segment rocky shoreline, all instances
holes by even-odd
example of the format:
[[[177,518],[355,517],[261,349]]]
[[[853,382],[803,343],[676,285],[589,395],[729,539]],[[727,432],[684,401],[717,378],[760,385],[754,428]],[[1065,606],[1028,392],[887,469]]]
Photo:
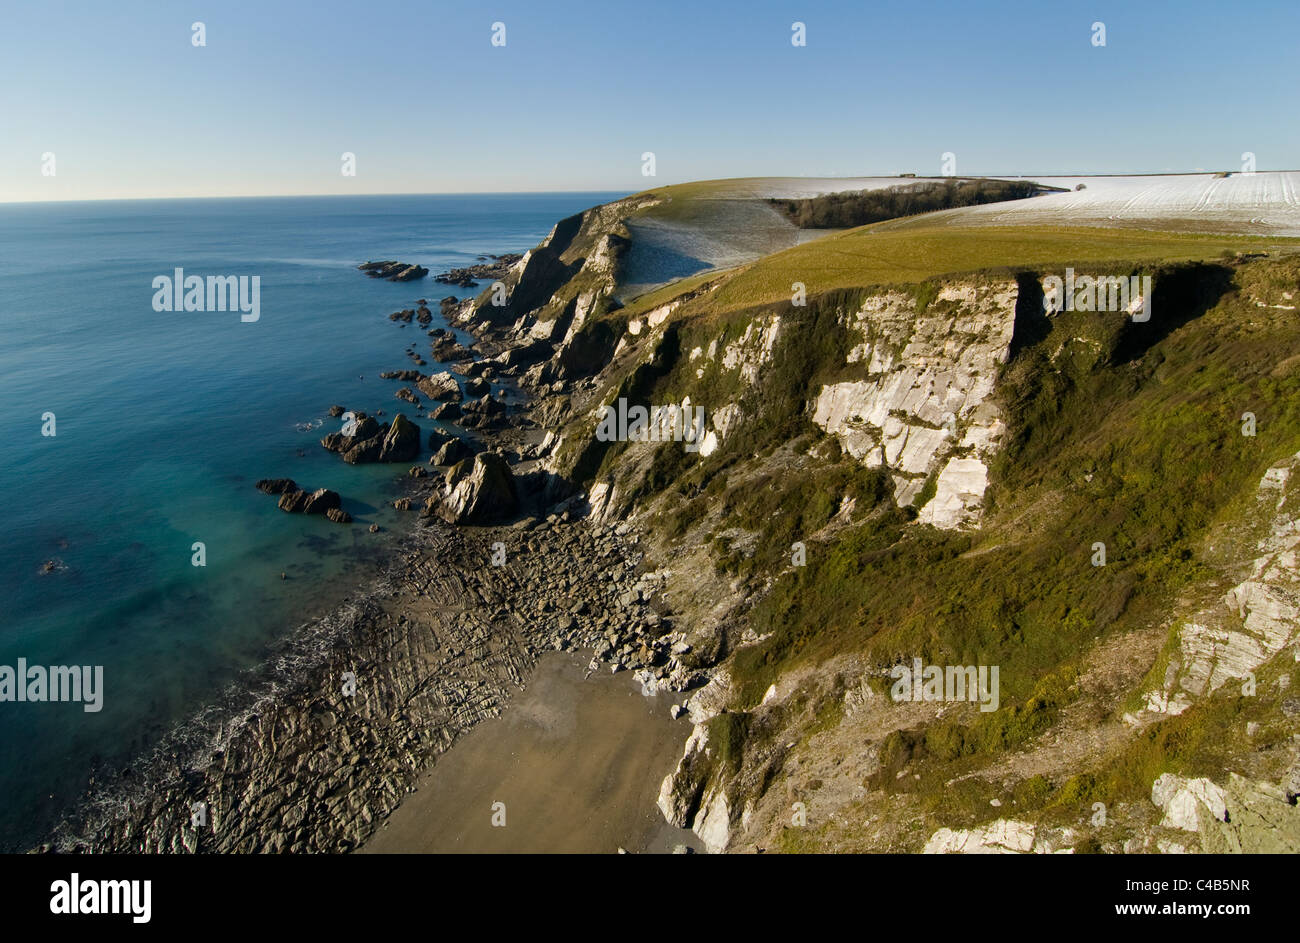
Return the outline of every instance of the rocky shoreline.
[[[513,473],[528,462],[530,418],[486,393],[463,406],[460,422],[487,437],[473,444],[437,431],[430,436],[436,469],[413,465],[399,509],[425,505],[416,527],[392,537],[391,561],[381,578],[325,616],[301,626],[252,677],[173,731],[144,760],[105,777],[39,850],[104,853],[209,852],[343,852],[355,849],[400,802],[430,763],[479,721],[499,714],[510,696],[524,687],[539,655],[550,649],[593,652],[589,670],[633,670],[645,692],[694,688],[708,680],[691,659],[663,601],[664,573],[647,572],[638,536],[626,526],[584,520],[586,497],[539,467]],[[383,428],[363,416],[369,436],[326,437],[323,446],[358,461],[407,460],[408,446],[381,458],[392,429],[413,426],[400,415]],[[479,360],[462,371],[473,381],[517,373],[522,367],[510,348],[482,336],[477,348],[503,347],[496,361]],[[282,509],[305,511],[310,496],[286,478],[259,482],[265,492],[280,495]],[[410,371],[421,393],[459,405],[459,395],[439,397],[430,377]]]

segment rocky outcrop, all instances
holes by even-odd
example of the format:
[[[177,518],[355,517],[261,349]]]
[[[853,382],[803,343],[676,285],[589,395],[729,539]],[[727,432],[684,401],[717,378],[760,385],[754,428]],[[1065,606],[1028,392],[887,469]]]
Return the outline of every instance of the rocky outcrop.
[[[379,278],[397,282],[405,282],[421,279],[428,275],[428,269],[422,266],[394,261],[369,261],[358,265],[358,269],[364,272],[371,278]]]
[[[1231,681],[1242,681],[1276,654],[1291,645],[1300,658],[1300,571],[1297,567],[1300,547],[1300,453],[1267,470],[1257,487],[1250,548],[1254,558],[1237,564],[1245,576],[1212,606],[1195,614],[1177,629],[1177,650],[1166,666],[1162,684],[1145,695],[1145,711],[1155,714],[1181,714],[1195,699],[1210,694]]]
[[[477,279],[499,279],[505,277],[513,266],[522,259],[521,254],[506,254],[488,257],[492,261],[483,261],[467,267],[451,269],[450,271],[435,276],[435,281],[460,287],[477,287]]]
[[[292,513],[318,514],[323,515],[329,511],[341,507],[341,498],[338,492],[322,488],[310,493],[303,490],[286,491],[281,494],[278,505],[281,510]]]
[[[284,478],[279,478],[275,479],[265,479],[259,480],[256,484],[256,488],[264,493],[272,495],[281,495],[287,492],[294,492],[300,490],[297,485],[292,479]]]
[[[327,435],[321,441],[322,446],[328,450],[340,453],[344,461],[350,464],[408,462],[417,458],[420,452],[421,429],[400,413],[395,416],[391,424],[380,424],[373,418],[358,414],[345,414],[343,430]]]
[[[519,510],[519,495],[513,473],[503,457],[491,452],[484,452],[454,465],[445,493],[430,498],[430,511],[450,523],[481,525],[501,522],[515,516]]]
[[[445,371],[428,377],[423,377],[418,381],[417,386],[424,394],[432,399],[442,401],[459,402],[463,397],[460,387],[454,375]]]
[[[453,438],[442,445],[433,458],[432,463],[437,466],[453,466],[466,459],[472,458],[476,453],[465,441],[459,438]]]
[[[987,460],[999,446],[1007,428],[991,397],[998,372],[1009,356],[1015,321],[1018,288],[1015,282],[991,283],[972,281],[944,284],[925,306],[911,293],[893,291],[870,295],[847,322],[858,341],[847,354],[846,367],[856,367],[862,377],[825,385],[816,399],[812,421],[839,439],[843,449],[868,465],[892,470],[898,504],[912,504],[931,475],[937,476],[936,497],[921,508],[920,521],[951,529],[977,519],[987,481]]]
[[[1071,845],[1077,838],[1069,828],[1042,829],[1031,823],[1005,819],[1000,819],[988,825],[971,829],[939,829],[931,837],[923,849],[923,854],[1071,854],[1074,850]]]

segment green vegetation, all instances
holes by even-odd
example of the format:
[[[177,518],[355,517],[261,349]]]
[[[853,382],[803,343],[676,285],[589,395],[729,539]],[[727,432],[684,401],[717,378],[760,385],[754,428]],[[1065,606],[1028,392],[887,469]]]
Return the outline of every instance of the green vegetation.
[[[809,199],[775,199],[768,201],[778,208],[799,228],[842,229],[940,210],[1029,198],[1042,193],[1044,188],[1032,182],[977,179],[954,179],[942,182],[921,182],[880,189],[827,194]]]
[[[749,704],[784,671],[846,651],[867,651],[882,665],[917,655],[940,664],[1000,664],[1004,702],[1034,699],[1039,680],[1058,671],[1100,634],[1143,626],[1162,615],[1180,590],[1207,575],[1200,542],[1221,511],[1243,492],[1252,491],[1267,464],[1300,448],[1300,371],[1274,369],[1300,355],[1300,338],[1289,312],[1265,313],[1224,285],[1225,272],[1210,265],[1167,269],[1157,279],[1166,302],[1181,311],[1161,328],[1127,323],[1122,315],[1061,316],[1005,369],[1000,388],[1010,427],[1009,442],[994,467],[984,538],[994,550],[970,555],[971,535],[915,527],[906,512],[874,515],[809,553],[809,566],[786,572],[750,615],[751,626],[770,640],[736,653],[733,671]],[[791,482],[789,505],[759,487],[729,509],[742,527],[762,521],[776,549],[816,504]],[[798,429],[805,390],[796,384],[788,402],[775,390],[766,422],[754,424],[736,454],[744,455]],[[823,369],[810,345],[780,348],[768,376],[813,375]],[[982,723],[978,742],[1011,742],[1040,729],[1041,710],[1012,711],[1002,732]],[[1248,407],[1260,417],[1261,433],[1252,439],[1239,434],[1239,415]],[[1091,566],[1092,544],[1106,543],[1107,566]],[[1287,269],[1295,280],[1296,262],[1269,263]],[[726,558],[723,564],[740,573],[740,563]]]

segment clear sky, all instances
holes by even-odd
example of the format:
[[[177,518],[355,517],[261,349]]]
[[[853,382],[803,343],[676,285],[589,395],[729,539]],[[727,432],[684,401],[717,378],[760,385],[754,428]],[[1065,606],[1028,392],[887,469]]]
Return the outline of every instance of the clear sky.
[[[331,2],[288,0],[115,0],[103,2],[0,0],[0,201],[233,195],[644,189],[655,184],[733,176],[939,173],[942,153],[953,152],[958,174],[1155,172],[1240,168],[1243,151],[1256,153],[1258,169],[1300,169],[1300,124],[1296,102],[1300,3],[1108,0],[1044,2],[870,2],[647,0],[643,2]],[[655,152],[657,177],[643,177],[641,154]],[[790,43],[795,21],[806,23],[806,47]],[[206,47],[193,46],[191,23],[205,24]],[[356,176],[342,175],[342,153],[356,154]],[[491,45],[495,21],[505,23],[505,46]],[[1105,23],[1106,46],[1092,45],[1096,21]],[[54,176],[41,174],[46,153],[54,154]]]

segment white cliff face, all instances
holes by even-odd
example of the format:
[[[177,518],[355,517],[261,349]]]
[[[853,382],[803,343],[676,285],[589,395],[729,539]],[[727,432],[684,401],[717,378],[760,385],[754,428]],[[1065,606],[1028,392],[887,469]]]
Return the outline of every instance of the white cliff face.
[[[837,437],[846,451],[869,466],[892,469],[899,504],[911,504],[931,473],[939,472],[937,496],[922,509],[922,520],[940,527],[957,527],[976,519],[987,483],[986,459],[996,451],[1007,428],[991,398],[998,370],[1009,358],[1018,289],[1013,281],[988,286],[972,282],[946,285],[921,315],[911,294],[891,291],[870,297],[849,323],[863,338],[849,353],[847,363],[860,365],[863,377],[824,386],[814,404],[813,422]]]
[[[1232,681],[1241,681],[1287,646],[1300,642],[1300,498],[1292,484],[1300,459],[1299,454],[1268,470],[1258,486],[1256,498],[1259,519],[1266,523],[1254,546],[1258,555],[1250,562],[1246,579],[1232,588],[1213,606],[1196,614],[1179,632],[1179,650],[1168,666],[1162,687],[1145,694],[1145,708],[1152,713],[1179,714],[1198,697],[1205,696]]]
[[[1151,801],[1165,812],[1160,826],[1194,832],[1200,830],[1202,810],[1218,821],[1226,821],[1227,813],[1224,791],[1208,778],[1185,779],[1170,773],[1164,773],[1153,784]]]
[[[1074,850],[1068,846],[1076,837],[1070,829],[1040,830],[1033,824],[1014,820],[1000,819],[985,826],[969,829],[954,830],[942,827],[934,833],[923,849],[923,854],[1069,854]]]

